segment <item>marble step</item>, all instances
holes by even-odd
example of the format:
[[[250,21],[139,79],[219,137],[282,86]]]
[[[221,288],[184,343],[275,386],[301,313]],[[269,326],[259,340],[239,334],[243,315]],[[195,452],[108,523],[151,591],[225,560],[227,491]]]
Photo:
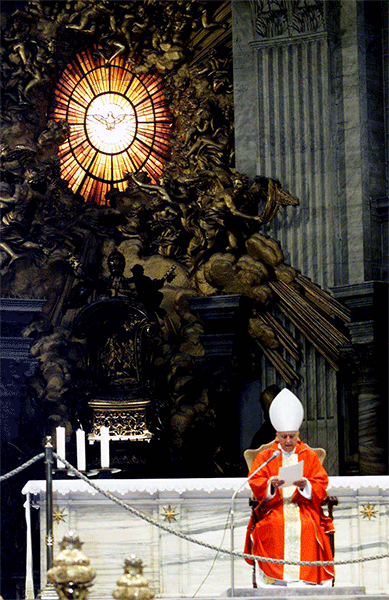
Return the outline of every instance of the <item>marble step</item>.
[[[244,600],[269,600],[270,598],[278,600],[310,600],[389,600],[389,594],[383,593],[371,594],[373,593],[366,593],[365,587],[354,587],[336,586],[332,588],[318,588],[314,590],[309,588],[301,587],[288,588],[281,586],[275,586],[272,588],[251,588],[235,589],[233,597],[231,594],[231,588],[219,596],[196,596],[196,600],[228,600],[232,598],[244,598]],[[153,600],[187,600],[194,597],[179,596],[169,597],[156,595]],[[92,600],[107,600],[107,596],[99,597]]]
[[[366,594],[364,587],[338,587],[314,590],[302,588],[289,588],[277,586],[273,589],[258,588],[256,589],[235,589],[233,598],[243,598],[246,600],[269,600],[269,598],[274,598],[278,600],[301,600],[302,597],[305,600],[389,600],[389,594],[383,593],[372,594],[370,593]],[[227,600],[231,598],[231,589],[219,596],[196,596],[196,600]],[[155,595],[154,600],[187,600],[194,597],[177,596],[171,597]],[[100,597],[93,600],[107,600],[107,597]]]
[[[341,591],[337,594],[331,594],[313,593],[310,590],[310,594],[301,594],[301,588],[294,588],[293,594],[286,594],[285,588],[282,593],[276,592],[273,590],[268,590],[262,589],[261,592],[265,592],[265,594],[255,594],[244,596],[246,600],[269,600],[269,598],[274,598],[278,600],[301,600],[302,597],[305,600],[389,600],[389,594],[384,593],[372,594],[359,593],[355,594],[343,593]],[[153,600],[188,600],[193,599],[193,596],[180,596],[168,597],[156,595]],[[207,596],[209,597],[196,596],[196,600],[226,600],[232,597],[224,595],[218,596]],[[107,596],[94,598],[93,600],[107,600]],[[352,590],[354,588],[347,588],[348,590]]]
[[[389,595],[384,593],[380,594],[373,594],[341,595],[343,594],[335,595],[325,595],[313,593],[302,596],[299,591],[295,590],[293,595],[286,595],[285,593],[268,595],[256,595],[251,597],[247,596],[246,598],[252,600],[267,600],[270,598],[275,598],[278,600],[300,600],[302,597],[306,600],[376,600],[389,600]]]
[[[366,587],[358,586],[352,587],[338,586],[322,588],[318,587],[313,588],[309,587],[295,587],[273,586],[270,588],[235,588],[232,595],[230,587],[223,595],[228,598],[243,598],[246,600],[267,600],[274,597],[278,600],[297,600],[303,598],[306,600],[389,600],[389,594],[384,593],[370,594],[366,594]]]

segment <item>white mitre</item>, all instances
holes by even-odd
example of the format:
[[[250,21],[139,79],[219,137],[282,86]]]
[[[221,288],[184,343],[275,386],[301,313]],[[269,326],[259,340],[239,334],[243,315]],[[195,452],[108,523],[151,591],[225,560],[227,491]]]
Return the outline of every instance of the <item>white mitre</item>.
[[[269,414],[270,420],[276,432],[293,431],[299,431],[304,415],[303,407],[299,399],[292,392],[285,388],[274,398],[270,406]]]

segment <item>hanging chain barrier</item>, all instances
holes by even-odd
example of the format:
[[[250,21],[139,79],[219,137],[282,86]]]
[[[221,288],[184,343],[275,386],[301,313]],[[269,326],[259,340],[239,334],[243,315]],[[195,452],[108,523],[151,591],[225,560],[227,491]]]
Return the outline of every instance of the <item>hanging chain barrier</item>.
[[[18,474],[36,462],[40,460],[45,457],[45,453],[40,453],[42,454],[37,455],[25,463],[6,474],[1,476],[0,477],[0,482],[4,481]]]
[[[53,451],[53,457],[59,460],[73,473],[102,495],[136,516],[159,528],[187,541],[221,553],[235,556],[241,558],[263,562],[278,564],[298,565],[309,566],[341,565],[358,563],[381,559],[389,557],[389,552],[384,553],[371,556],[352,559],[331,561],[294,561],[268,558],[222,548],[213,545],[191,537],[164,524],[159,522],[131,506],[108,491],[104,490],[93,482],[85,475],[72,466],[66,459],[59,456]],[[39,460],[45,457],[44,453],[36,456],[22,465],[18,468],[0,477],[0,482],[17,474]]]

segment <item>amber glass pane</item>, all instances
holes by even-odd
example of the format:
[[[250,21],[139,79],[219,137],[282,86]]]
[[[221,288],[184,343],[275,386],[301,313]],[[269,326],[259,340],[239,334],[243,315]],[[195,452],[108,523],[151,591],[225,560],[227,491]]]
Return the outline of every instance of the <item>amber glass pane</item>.
[[[96,51],[86,50],[78,55],[66,68],[56,86],[52,117],[56,120],[65,119],[71,128],[69,137],[59,150],[61,174],[75,193],[79,193],[88,201],[94,201],[99,204],[106,204],[105,194],[112,186],[122,190],[126,187],[125,172],[147,171],[153,183],[157,182],[168,154],[172,122],[165,96],[162,80],[158,74],[136,75],[132,72],[130,64],[120,55],[106,68],[104,59],[97,57]]]

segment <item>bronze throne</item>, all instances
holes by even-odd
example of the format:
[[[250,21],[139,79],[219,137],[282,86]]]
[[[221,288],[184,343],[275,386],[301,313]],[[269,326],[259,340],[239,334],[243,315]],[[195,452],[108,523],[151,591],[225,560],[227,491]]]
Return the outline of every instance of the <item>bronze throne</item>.
[[[109,427],[110,441],[149,441],[152,436],[148,428],[148,411],[153,395],[153,378],[152,374],[153,352],[158,326],[158,322],[153,312],[148,310],[135,299],[114,297],[100,299],[90,304],[81,311],[77,319],[77,335],[85,340],[84,369],[85,379],[82,383],[83,394],[89,409],[91,431],[88,438],[91,443],[100,439],[100,428],[104,426]]]

